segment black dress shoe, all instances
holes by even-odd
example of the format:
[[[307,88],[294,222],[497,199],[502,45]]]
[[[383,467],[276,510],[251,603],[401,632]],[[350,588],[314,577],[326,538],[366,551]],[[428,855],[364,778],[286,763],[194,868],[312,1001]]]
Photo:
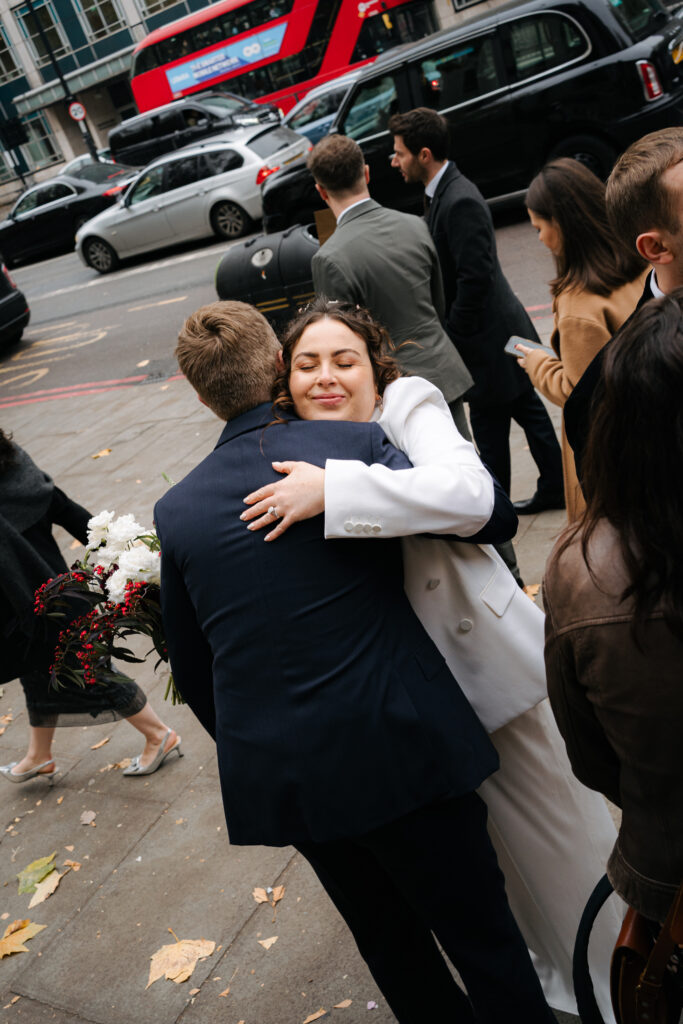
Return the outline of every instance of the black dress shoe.
[[[513,502],[513,508],[518,515],[529,515],[538,513],[547,510],[564,509],[566,506],[564,496],[543,496],[536,493],[531,498]]]

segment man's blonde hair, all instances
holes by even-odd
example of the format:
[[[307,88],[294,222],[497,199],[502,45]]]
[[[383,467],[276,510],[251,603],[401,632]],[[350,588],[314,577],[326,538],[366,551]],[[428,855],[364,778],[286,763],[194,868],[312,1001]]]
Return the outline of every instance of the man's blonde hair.
[[[672,127],[651,133],[633,143],[618,159],[607,181],[606,192],[607,213],[613,229],[625,244],[633,248],[640,234],[658,229],[674,234],[680,227],[676,198],[662,181],[663,173],[683,160],[683,127]]]
[[[262,314],[252,306],[239,301],[222,301],[205,305],[188,317],[179,333],[176,354],[180,369],[206,405],[222,420],[231,420],[259,404],[270,400],[272,387],[276,374],[276,356],[280,346],[274,331]]]

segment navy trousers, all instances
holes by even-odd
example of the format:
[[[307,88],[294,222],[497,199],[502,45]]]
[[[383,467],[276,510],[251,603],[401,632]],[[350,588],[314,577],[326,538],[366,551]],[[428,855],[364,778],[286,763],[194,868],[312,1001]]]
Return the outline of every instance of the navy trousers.
[[[555,1024],[555,1017],[548,1007],[525,944],[508,905],[503,878],[486,829],[487,808],[482,800],[473,793],[427,806],[364,835],[327,843],[298,842],[297,848],[309,862],[351,930],[360,952],[400,1024],[422,1024],[426,1022],[496,1024],[517,1020],[530,1024]],[[440,944],[467,987],[467,996],[454,979],[436,941]]]
[[[530,384],[518,397],[506,403],[493,405],[470,402],[470,421],[475,441],[483,460],[489,467],[508,494],[510,493],[511,465],[509,436],[512,419],[518,423],[525,433],[531,454],[538,468],[537,495],[551,498],[563,498],[564,490],[561,451],[552,423],[543,402]]]

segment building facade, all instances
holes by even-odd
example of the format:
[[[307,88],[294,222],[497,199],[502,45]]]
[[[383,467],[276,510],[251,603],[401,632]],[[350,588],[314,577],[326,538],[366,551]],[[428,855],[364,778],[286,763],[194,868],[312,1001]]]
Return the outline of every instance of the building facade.
[[[22,188],[19,174],[31,182],[52,175],[66,161],[87,151],[81,125],[70,118],[62,89],[48,51],[50,47],[71,92],[86,109],[88,127],[97,147],[106,147],[109,130],[122,119],[137,113],[129,84],[130,56],[136,43],[154,29],[206,5],[206,0],[0,0],[0,121],[19,117],[29,138],[18,150],[4,151],[0,143],[0,201],[7,201]],[[498,4],[497,0],[436,0],[436,13],[443,28],[456,23],[459,8],[480,2],[482,7]],[[36,26],[36,16],[43,32]]]

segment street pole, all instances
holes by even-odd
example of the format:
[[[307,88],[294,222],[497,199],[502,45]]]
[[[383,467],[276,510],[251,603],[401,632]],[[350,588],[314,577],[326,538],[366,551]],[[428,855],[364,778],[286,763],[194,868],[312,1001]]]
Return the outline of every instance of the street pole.
[[[68,111],[69,104],[75,99],[71,93],[45,32],[34,8],[32,0],[25,0],[33,21],[34,25],[46,50],[55,73],[63,89],[65,97],[65,103]],[[82,130],[83,135],[89,151],[96,163],[99,159],[96,146],[87,124],[84,119]]]

